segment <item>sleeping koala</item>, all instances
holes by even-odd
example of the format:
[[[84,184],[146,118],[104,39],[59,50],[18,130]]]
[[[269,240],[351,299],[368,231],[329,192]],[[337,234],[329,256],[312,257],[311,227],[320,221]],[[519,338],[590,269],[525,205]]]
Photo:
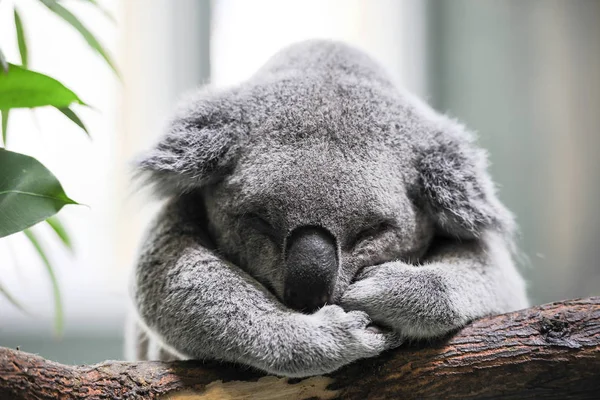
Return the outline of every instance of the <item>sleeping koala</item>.
[[[512,260],[513,216],[499,203],[486,168],[485,152],[475,146],[472,133],[396,87],[370,57],[346,45],[328,41],[310,41],[291,46],[276,55],[246,83],[223,90],[204,89],[183,103],[161,142],[138,162],[139,170],[157,193],[168,200],[149,231],[135,272],[133,299],[138,318],[130,346],[137,348],[137,358],[214,359],[245,364],[273,374],[296,377],[328,373],[361,358],[372,357],[407,340],[442,336],[478,317],[527,307],[525,286]]]

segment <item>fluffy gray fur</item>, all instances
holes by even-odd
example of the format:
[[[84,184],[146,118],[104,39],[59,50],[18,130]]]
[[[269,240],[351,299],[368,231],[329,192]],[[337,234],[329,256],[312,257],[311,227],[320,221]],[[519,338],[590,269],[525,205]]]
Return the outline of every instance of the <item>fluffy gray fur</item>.
[[[240,363],[275,374],[299,377],[330,372],[358,359],[377,355],[407,339],[439,337],[478,317],[527,307],[525,285],[512,261],[510,244],[514,228],[513,218],[497,198],[486,168],[486,153],[475,145],[472,133],[395,86],[378,65],[362,52],[335,41],[310,41],[294,45],[278,53],[248,81],[232,88],[219,90],[203,89],[182,104],[160,143],[139,161],[139,168],[159,194],[169,199],[150,229],[135,273],[133,297],[137,315],[137,333],[130,346],[146,344],[137,357],[214,359]],[[308,225],[326,228],[336,239],[339,265],[331,302],[310,315],[289,309],[283,302],[286,238],[295,227]],[[371,329],[371,322],[385,329]]]

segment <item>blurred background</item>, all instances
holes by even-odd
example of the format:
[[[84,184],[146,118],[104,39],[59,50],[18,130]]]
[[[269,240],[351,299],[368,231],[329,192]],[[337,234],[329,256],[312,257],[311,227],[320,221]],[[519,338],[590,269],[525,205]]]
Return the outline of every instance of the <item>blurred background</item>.
[[[0,280],[30,312],[27,316],[0,295],[0,346],[14,347],[65,363],[89,363],[122,358],[123,321],[128,308],[127,283],[143,229],[156,207],[134,192],[129,180],[129,160],[156,140],[174,103],[185,92],[209,81],[221,86],[234,84],[248,77],[271,55],[289,43],[310,38],[341,39],[364,49],[384,65],[397,82],[478,132],[481,145],[489,149],[492,173],[500,189],[500,197],[517,216],[521,229],[522,272],[528,280],[531,300],[536,304],[568,298],[600,295],[600,214],[596,209],[600,195],[600,1],[590,0],[487,0],[483,1],[351,0],[98,0],[116,18],[116,24],[80,0],[61,1],[88,26],[114,56],[123,77],[121,83],[79,36],[35,0],[4,0],[0,2],[0,44],[8,60],[19,58],[11,5],[17,3],[28,32],[31,68],[61,80],[94,108],[77,109],[94,139],[90,141],[72,124],[53,109],[24,110],[11,111],[9,149],[37,157],[60,179],[68,195],[89,207],[67,206],[60,213],[73,238],[75,251],[69,254],[48,231],[40,230],[59,279],[64,304],[65,326],[61,336],[52,331],[53,306],[51,285],[41,262],[21,233],[0,239]]]

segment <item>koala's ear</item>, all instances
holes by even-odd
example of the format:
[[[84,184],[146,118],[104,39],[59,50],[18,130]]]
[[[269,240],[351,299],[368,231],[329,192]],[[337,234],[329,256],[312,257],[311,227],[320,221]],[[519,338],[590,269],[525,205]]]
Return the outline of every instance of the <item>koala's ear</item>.
[[[142,178],[143,183],[150,185],[159,196],[167,196],[185,193],[218,180],[232,168],[236,155],[238,138],[243,124],[235,118],[236,111],[231,109],[226,99],[201,93],[184,101],[169,124],[165,136],[149,151],[136,160],[137,175]]]
[[[444,117],[433,134],[419,150],[418,169],[427,207],[432,214],[441,233],[448,235],[467,239],[479,237],[483,232],[490,229],[509,235],[513,233],[515,226],[513,217],[497,198],[494,185],[487,170],[487,153],[475,145],[473,135],[458,124]]]

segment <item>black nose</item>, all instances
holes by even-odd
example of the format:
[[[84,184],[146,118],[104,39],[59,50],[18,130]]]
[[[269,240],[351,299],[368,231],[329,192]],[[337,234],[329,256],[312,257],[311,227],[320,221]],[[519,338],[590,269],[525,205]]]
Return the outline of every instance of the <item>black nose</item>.
[[[335,238],[324,228],[309,226],[304,226],[294,230],[287,239],[286,252],[286,262],[284,288],[284,301],[287,306],[300,311],[311,312],[327,303],[332,295],[338,268],[338,261]]]

